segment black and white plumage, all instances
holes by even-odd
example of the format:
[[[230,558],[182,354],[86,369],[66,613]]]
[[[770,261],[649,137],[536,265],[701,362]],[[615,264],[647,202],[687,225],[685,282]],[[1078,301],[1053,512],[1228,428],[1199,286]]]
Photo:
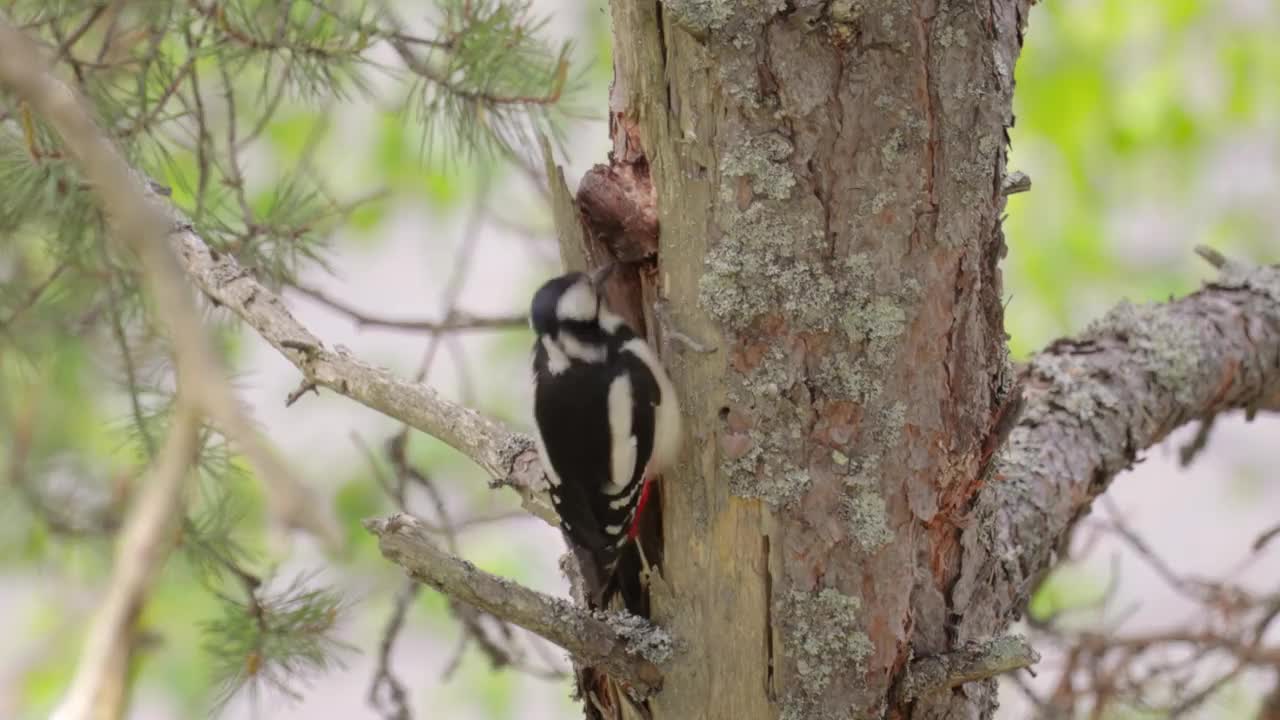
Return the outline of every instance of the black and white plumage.
[[[583,567],[589,602],[603,605],[617,585],[614,573],[620,557],[635,538],[639,510],[648,494],[647,483],[675,460],[681,437],[679,407],[671,382],[651,348],[602,299],[602,285],[610,267],[591,274],[571,273],[550,280],[537,291],[531,305],[531,323],[537,336],[533,361],[538,448],[561,524]]]

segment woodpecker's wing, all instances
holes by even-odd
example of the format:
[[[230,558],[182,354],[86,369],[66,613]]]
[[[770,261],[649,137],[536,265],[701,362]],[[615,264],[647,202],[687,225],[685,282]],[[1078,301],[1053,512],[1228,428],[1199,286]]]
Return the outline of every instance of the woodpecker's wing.
[[[546,470],[552,489],[551,494],[563,528],[575,542],[598,553],[610,545],[596,512],[599,487],[610,472],[609,429],[603,420],[607,413],[608,374],[570,365],[557,373],[547,372],[545,362],[535,365],[536,379],[534,408],[542,456],[549,466]]]
[[[630,407],[631,415],[628,432],[635,451],[626,479],[627,484],[625,497],[629,499],[627,507],[632,511],[642,489],[645,469],[653,452],[655,436],[655,409],[660,400],[660,391],[656,381],[649,369],[641,359],[630,353],[619,353],[619,362],[624,369],[631,398]],[[614,482],[623,477],[624,468],[615,466]],[[615,447],[620,443],[615,436]]]
[[[535,412],[542,452],[550,466],[548,475],[562,526],[574,541],[601,555],[602,566],[611,563],[618,546],[624,543],[643,478],[644,468],[652,451],[656,386],[648,369],[625,353],[613,355],[609,363],[570,363],[552,372],[542,356],[545,351],[539,346],[535,360]]]

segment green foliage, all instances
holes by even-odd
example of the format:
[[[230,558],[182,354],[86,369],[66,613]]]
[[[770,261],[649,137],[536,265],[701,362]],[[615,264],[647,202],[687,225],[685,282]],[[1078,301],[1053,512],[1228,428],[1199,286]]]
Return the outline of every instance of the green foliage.
[[[394,42],[396,49],[418,76],[409,97],[428,133],[446,123],[445,132],[467,147],[495,146],[505,151],[536,146],[528,131],[529,127],[555,131],[557,118],[565,109],[564,98],[575,87],[570,78],[570,46],[567,42],[553,50],[540,40],[547,19],[534,16],[527,0],[443,0],[439,4],[441,33],[446,39],[442,48],[431,48],[420,58],[406,42]]]
[[[1209,271],[1190,251],[1199,242],[1263,262],[1275,262],[1271,214],[1273,190],[1249,188],[1245,181],[1223,189],[1224,159],[1252,144],[1264,149],[1280,105],[1280,47],[1273,41],[1280,29],[1280,14],[1260,6],[1192,0],[1152,3],[1101,0],[1084,3],[1040,3],[1034,8],[1017,74],[1010,168],[1028,172],[1034,183],[1031,193],[1011,197],[1006,228],[1010,249],[1006,265],[1007,323],[1015,355],[1024,355],[1081,326],[1121,298],[1159,300],[1191,290]]]
[[[244,687],[267,688],[298,698],[296,684],[310,675],[321,673],[338,661],[335,652],[346,647],[332,638],[331,633],[344,608],[342,599],[330,590],[310,588],[309,578],[299,578],[277,592],[254,586],[248,592],[245,600],[222,596],[222,616],[203,623],[206,638],[204,648],[213,658],[216,683],[219,688],[216,704],[223,704]]]
[[[1096,608],[1106,593],[1106,584],[1084,567],[1067,563],[1057,566],[1048,577],[1040,584],[1032,598],[1028,608],[1029,615],[1039,622],[1046,622],[1061,615]]]

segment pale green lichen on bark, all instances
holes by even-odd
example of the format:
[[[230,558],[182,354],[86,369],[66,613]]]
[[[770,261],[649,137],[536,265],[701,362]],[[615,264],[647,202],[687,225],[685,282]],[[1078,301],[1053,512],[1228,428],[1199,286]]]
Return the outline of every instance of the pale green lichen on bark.
[[[906,147],[905,141],[901,129],[895,128],[880,149],[881,157],[885,167],[890,168],[895,166],[900,162],[902,153]]]
[[[776,132],[750,138],[746,143],[730,149],[721,165],[721,172],[726,177],[752,176],[752,189],[756,194],[779,200],[788,199],[796,182],[795,176],[785,162],[791,155],[794,149],[791,142]]]
[[[852,536],[864,551],[873,552],[883,547],[892,541],[894,536],[887,526],[885,501],[873,487],[855,484],[855,489],[843,499],[841,509],[843,515],[847,518]]]
[[[864,662],[873,650],[871,641],[859,625],[860,600],[831,588],[825,588],[813,593],[792,590],[784,600],[785,607],[781,613],[786,653],[793,659],[798,677],[786,693],[782,718],[812,718],[814,710],[834,677],[846,674],[859,675],[866,670]]]
[[[1111,332],[1123,335],[1134,349],[1142,351],[1141,360],[1144,367],[1161,387],[1172,393],[1182,406],[1191,406],[1194,402],[1193,389],[1199,363],[1199,339],[1194,328],[1152,305],[1138,305],[1122,302],[1101,319],[1090,325],[1086,332]]]
[[[1235,270],[1228,270],[1216,284],[1225,287],[1236,287],[1260,294],[1275,302],[1280,303],[1280,275],[1274,274],[1259,275],[1250,267],[1242,272]]]
[[[817,378],[828,386],[839,390],[850,399],[860,402],[870,401],[879,395],[880,384],[872,378],[880,376],[893,360],[891,352],[907,325],[906,303],[912,303],[919,292],[919,283],[910,278],[893,294],[877,294],[872,291],[873,272],[870,258],[864,254],[854,254],[845,259],[846,291],[835,299],[843,309],[837,316],[838,325],[852,345],[863,350],[857,353],[842,353],[827,356],[820,362]]]
[[[735,191],[726,174],[721,190],[723,234],[718,243],[707,252],[705,272],[699,281],[700,303],[728,327],[739,330],[746,328],[756,318],[779,309],[796,314],[802,322],[820,327],[830,323],[831,311],[838,299],[835,282],[818,262],[806,259],[805,250],[824,236],[812,216],[789,217],[784,210],[762,202],[754,202],[745,210],[736,209]],[[774,193],[788,192],[794,179],[788,171],[766,175],[766,189]],[[767,157],[761,154],[750,160],[738,156],[731,167],[737,169]]]
[[[1090,382],[1084,364],[1079,358],[1069,355],[1041,355],[1031,361],[1031,371],[1037,375],[1051,380],[1060,391],[1055,404],[1069,411],[1075,416],[1084,420],[1092,420],[1119,408],[1119,397],[1105,385]],[[1041,407],[1031,413],[1049,413],[1052,408]]]
[[[785,151],[781,146],[768,142],[751,146],[738,154],[722,170],[722,213],[724,232],[719,242],[708,251],[706,268],[699,285],[700,303],[727,327],[743,333],[760,317],[779,312],[800,327],[826,328],[832,321],[831,309],[840,301],[835,282],[818,262],[809,260],[809,247],[823,236],[810,214],[791,215],[773,199],[755,201],[745,210],[738,210],[731,178],[751,167],[766,196],[779,195],[794,182],[789,170],[769,158]],[[749,431],[751,450],[741,457],[726,462],[724,468],[734,494],[761,498],[778,507],[803,494],[810,482],[809,472],[789,456],[798,445],[795,439],[757,431]],[[729,398],[737,407],[775,417],[798,417],[798,410],[786,394],[799,381],[782,347],[773,344],[754,368],[741,376],[739,386],[730,389]]]
[[[671,636],[665,629],[654,625],[644,618],[624,612],[608,612],[596,611],[596,618],[606,621],[618,635],[626,641],[627,653],[641,657],[657,665],[662,665],[671,659],[675,652],[675,644]]]
[[[963,48],[967,48],[969,43],[968,37],[963,29],[958,30],[948,25],[942,28],[938,38],[938,43],[945,49],[949,49],[954,45]]]
[[[784,438],[774,439],[771,435],[753,430],[750,435],[754,445],[745,456],[725,462],[724,469],[729,479],[730,489],[737,496],[760,498],[775,507],[780,507],[803,494],[812,480],[808,471],[795,464],[786,454],[790,449],[790,441]]]
[[[720,29],[732,16],[734,4],[731,0],[664,0],[663,6],[677,24],[696,36],[701,36],[712,30]]]
[[[859,19],[862,15],[865,9],[863,0],[833,0],[829,6],[829,14],[832,20],[838,23],[851,23]]]

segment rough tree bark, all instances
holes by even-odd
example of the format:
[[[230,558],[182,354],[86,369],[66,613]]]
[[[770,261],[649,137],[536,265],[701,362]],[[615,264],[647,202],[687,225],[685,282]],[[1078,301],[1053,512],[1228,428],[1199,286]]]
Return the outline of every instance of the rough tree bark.
[[[969,2],[618,0],[612,3],[615,24],[614,167],[647,166],[660,228],[657,272],[642,275],[647,295],[669,299],[676,327],[721,348],[712,355],[665,353],[685,404],[690,442],[678,473],[666,478],[662,508],[666,559],[653,591],[654,619],[683,644],[650,706],[655,718],[739,718],[986,717],[996,704],[992,683],[973,683],[922,699],[896,691],[911,660],[999,634],[1014,611],[989,614],[981,624],[956,617],[954,590],[961,566],[961,539],[1015,380],[1005,351],[998,263],[1005,251],[1000,225],[1015,65],[1027,0]]]
[[[689,440],[681,468],[665,480],[662,508],[664,564],[652,588],[653,619],[673,635],[681,650],[664,669],[664,688],[648,702],[655,719],[990,718],[997,705],[994,674],[1031,663],[1035,653],[1005,634],[1072,525],[1135,455],[1183,423],[1234,408],[1275,409],[1280,403],[1280,287],[1274,271],[1232,268],[1202,292],[1162,307],[1121,306],[1073,340],[1053,344],[1017,376],[1007,359],[999,266],[1006,250],[1000,224],[1005,193],[1026,189],[1025,177],[1006,176],[1007,129],[1012,123],[1013,74],[1030,0],[979,2],[614,0],[615,82],[611,99],[612,163],[588,176],[578,194],[588,248],[600,239],[631,260],[656,208],[656,264],[638,273],[628,298],[666,299],[678,329],[718,345],[717,354],[663,353],[683,396]]]

